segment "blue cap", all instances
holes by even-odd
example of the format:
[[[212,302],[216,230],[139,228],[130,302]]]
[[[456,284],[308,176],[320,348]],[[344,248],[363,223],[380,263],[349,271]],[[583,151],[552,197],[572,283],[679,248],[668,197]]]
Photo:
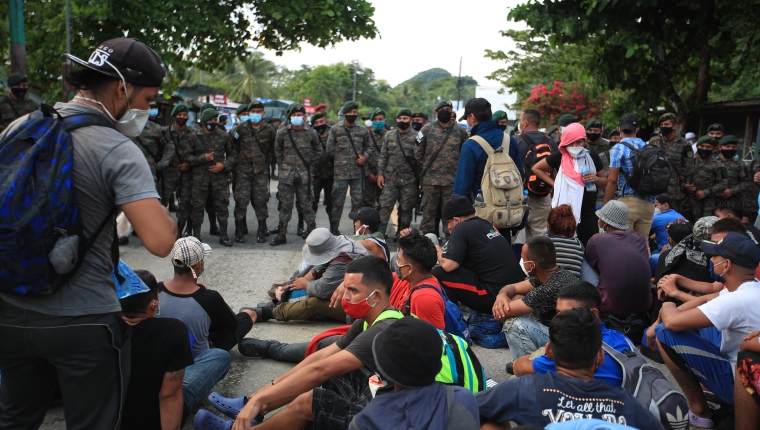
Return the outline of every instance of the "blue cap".
[[[730,261],[737,266],[748,268],[756,268],[760,262],[760,249],[757,244],[748,237],[739,233],[731,232],[718,242],[703,241],[700,246],[702,251],[709,256],[720,256]]]

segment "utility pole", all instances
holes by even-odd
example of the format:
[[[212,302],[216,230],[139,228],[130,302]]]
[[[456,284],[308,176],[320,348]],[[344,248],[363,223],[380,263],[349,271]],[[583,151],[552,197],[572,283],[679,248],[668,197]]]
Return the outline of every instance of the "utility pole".
[[[26,53],[24,25],[23,0],[9,0],[9,14],[8,18],[9,22],[11,45],[11,72],[26,75],[27,66],[26,65]]]
[[[66,5],[65,9],[66,15],[66,53],[71,55],[71,46],[70,23],[70,0],[66,0]],[[65,79],[62,79],[62,101],[67,103],[68,99],[68,95],[72,90],[68,84]],[[71,61],[67,57],[62,65],[62,75],[67,76],[69,71],[72,67]]]
[[[460,55],[460,60],[459,75],[458,75],[456,87],[457,87],[457,110],[461,109],[460,108],[461,93],[460,92],[461,74],[462,62],[462,58]]]
[[[356,69],[354,69],[353,80],[353,92],[352,101],[356,102],[357,84],[357,73]]]

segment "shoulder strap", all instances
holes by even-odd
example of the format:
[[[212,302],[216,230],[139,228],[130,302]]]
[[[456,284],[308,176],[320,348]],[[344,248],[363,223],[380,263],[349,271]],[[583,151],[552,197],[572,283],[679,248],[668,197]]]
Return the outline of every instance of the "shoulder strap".
[[[395,309],[386,309],[377,317],[373,323],[374,324],[386,319],[400,319],[404,317],[403,313]],[[365,320],[363,326],[365,331],[369,326],[369,325]]]
[[[374,132],[370,131],[369,134],[373,142],[373,144],[378,153],[382,150],[381,149],[378,145],[374,136]]]
[[[635,147],[631,144],[627,142],[621,141],[617,143],[620,144],[621,144],[629,148],[634,151],[636,151],[638,148]]]
[[[343,127],[346,132],[352,148],[357,158],[359,157],[358,151],[356,150],[355,145],[350,132],[347,127],[346,128],[345,125]]]
[[[455,402],[454,388],[450,385],[445,385],[446,395],[447,408],[448,412],[447,423],[446,429],[450,428],[448,424],[452,421],[452,417],[453,413],[452,413]]]
[[[310,169],[310,165],[305,159],[302,155],[296,144],[291,132],[291,129],[286,127],[286,129],[292,145],[297,154],[307,169]]]
[[[443,299],[445,304],[447,298],[441,289],[437,288],[434,286],[426,284],[422,284],[415,287],[415,288],[411,289],[406,301],[403,314],[407,316],[410,315],[410,306],[412,295],[414,292],[420,289],[425,288],[433,289],[439,292]]]
[[[407,163],[416,177],[416,170],[413,164],[408,157],[403,147],[403,141],[400,135],[400,132],[397,128],[396,133],[398,141],[398,145],[404,159]]]
[[[433,163],[437,158],[437,157],[445,146],[454,128],[455,127],[459,127],[459,125],[454,123],[455,124],[451,124],[443,142],[440,147],[436,149],[436,151],[430,159],[427,164],[424,168],[421,177],[424,177],[427,170],[431,167]]]
[[[494,153],[494,150],[488,143],[485,139],[479,136],[471,136],[470,139],[474,141],[480,145],[480,146],[489,157]]]
[[[154,153],[147,148],[140,137],[135,137],[136,140],[138,145],[153,158],[154,162],[158,162],[159,161]]]
[[[251,132],[255,140],[256,141],[261,153],[266,157],[267,155],[265,151],[262,146],[262,144],[259,139],[257,135],[257,130],[252,127],[251,128]],[[300,157],[300,152],[299,155]]]

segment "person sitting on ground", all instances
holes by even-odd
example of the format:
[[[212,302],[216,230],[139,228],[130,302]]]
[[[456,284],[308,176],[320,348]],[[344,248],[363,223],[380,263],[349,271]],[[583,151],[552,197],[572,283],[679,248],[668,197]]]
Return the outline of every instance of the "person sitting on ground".
[[[416,318],[406,317],[392,324],[383,332],[377,335],[372,345],[372,350],[379,373],[386,382],[393,385],[394,392],[375,397],[364,409],[355,416],[351,424],[351,429],[436,429],[453,428],[465,430],[479,430],[480,426],[478,406],[473,394],[463,387],[445,385],[434,381],[442,366],[440,358],[443,345],[440,337],[432,325]]]
[[[232,428],[236,430],[249,429],[255,419],[260,422],[264,414],[285,406],[283,410],[258,426],[260,430],[300,428],[311,426],[315,428],[348,429],[350,421],[368,404],[372,397],[368,383],[370,376],[379,370],[372,348],[375,338],[399,318],[400,314],[388,301],[393,279],[389,266],[383,259],[371,256],[357,259],[346,266],[345,273],[346,292],[342,300],[342,305],[348,315],[356,319],[349,330],[340,340],[308,357],[292,369],[248,397],[235,399],[235,404],[215,405],[228,415],[235,416],[236,420]],[[195,417],[195,428],[199,430],[230,428],[230,422],[202,409]]]
[[[666,252],[691,233],[694,225],[683,218],[678,218],[666,225],[664,229],[667,236],[667,241],[663,246],[653,250],[649,258],[649,262],[652,276],[656,277],[657,266],[661,255]],[[657,236],[653,232],[650,236],[649,242],[651,251],[652,247],[653,239]],[[679,226],[683,226],[687,224],[686,228]]]
[[[739,348],[743,338],[755,328],[760,326],[760,282],[755,279],[754,273],[760,262],[760,249],[746,236],[733,232],[728,234],[717,243],[703,242],[700,247],[712,260],[715,272],[722,277],[726,288],[717,293],[703,296],[677,307],[672,303],[664,303],[657,321],[647,332],[647,341],[650,347],[657,346],[663,359],[686,397],[689,407],[689,419],[692,426],[703,428],[715,428],[702,386],[706,387],[720,399],[729,404],[734,404],[734,373]]]
[[[563,286],[557,294],[556,313],[576,308],[587,308],[598,318],[601,305],[601,297],[598,291],[591,283],[579,281]],[[545,354],[535,357],[531,355],[517,358],[514,362],[514,375],[519,376],[533,374],[556,373],[556,367],[554,361]],[[604,362],[597,368],[594,374],[594,378],[604,381],[613,386],[622,386],[623,380],[623,370],[617,362],[605,352]],[[630,341],[620,332],[606,328],[604,323],[600,321],[603,342],[620,352],[632,351]]]
[[[442,219],[446,222],[451,235],[446,251],[437,246],[439,266],[435,266],[432,273],[441,282],[449,299],[455,303],[461,303],[478,313],[491,314],[498,291],[505,285],[521,282],[524,278],[509,243],[491,223],[476,216],[472,203],[465,196],[455,195],[442,208]]]
[[[657,248],[661,253],[668,242],[668,234],[666,230],[666,227],[678,219],[685,219],[685,217],[676,211],[673,205],[673,201],[670,195],[666,194],[661,194],[656,196],[655,201],[655,209],[659,209],[659,213],[655,214],[653,218],[651,229],[656,235]]]
[[[504,321],[508,318],[514,318],[506,333],[507,342],[513,357],[520,357],[533,353],[547,342],[549,337],[548,326],[556,313],[557,292],[565,285],[578,281],[578,278],[557,265],[554,244],[550,239],[544,236],[532,236],[523,247],[520,264],[528,279],[519,283],[505,286],[499,292],[492,310],[494,318],[498,321]]]
[[[662,255],[655,274],[659,302],[675,300],[675,296],[679,294],[679,301],[684,302],[700,295],[696,293],[692,296],[690,290],[678,288],[676,280],[680,278],[686,278],[696,282],[713,283],[710,273],[710,262],[708,257],[698,248],[703,240],[710,240],[709,231],[709,223],[718,218],[713,217],[704,217],[698,221],[696,226],[692,228],[690,223],[674,224],[668,230],[670,243],[672,248],[665,251]],[[655,311],[659,311],[659,304],[655,306]]]
[[[572,208],[568,205],[560,205],[551,209],[547,218],[547,229],[546,236],[550,238],[554,244],[556,253],[557,264],[575,276],[580,277],[583,260],[585,251],[583,246],[576,235],[576,228],[577,224],[572,212]]]
[[[390,261],[390,251],[385,239],[383,232],[380,231],[380,225],[381,221],[379,212],[375,208],[365,207],[356,212],[350,212],[349,217],[353,222],[355,231],[355,235],[349,238],[355,240],[373,255]]]
[[[743,338],[737,358],[737,367],[734,392],[734,403],[736,414],[735,430],[755,430],[760,419],[760,377],[757,377],[760,373],[760,331],[756,331]]]
[[[189,414],[190,408],[183,404],[183,378],[187,375],[190,384],[203,383],[207,379],[195,377],[207,370],[200,366],[195,366],[191,352],[187,326],[181,321],[171,318],[155,318],[159,311],[159,296],[156,278],[149,272],[138,269],[135,273],[145,284],[149,291],[124,297],[120,301],[124,321],[131,327],[131,369],[127,393],[122,414],[121,430],[141,429],[171,429],[180,428],[183,420],[183,409]],[[192,391],[204,391],[204,387],[195,387]]]
[[[499,429],[508,427],[510,420],[520,425],[532,425],[543,427],[554,422],[588,418],[595,418],[622,424],[641,429],[663,429],[661,423],[639,403],[637,399],[621,387],[611,385],[594,377],[596,371],[606,361],[602,345],[602,333],[598,318],[590,309],[580,308],[565,311],[556,315],[550,323],[549,340],[546,345],[546,356],[555,362],[556,373],[535,374],[507,380],[486,391],[476,394],[481,420],[481,429]]]
[[[724,202],[719,202],[715,211],[715,216],[722,220],[726,218],[733,218],[742,221],[744,217],[744,214],[741,208],[739,208],[735,202],[730,202],[722,201]],[[746,229],[748,237],[760,246],[760,229],[749,223],[742,222]]]
[[[582,272],[582,279],[596,285],[602,295],[602,305],[600,312],[623,320],[633,314],[639,314],[651,310],[652,300],[650,272],[648,259],[649,255],[647,243],[640,234],[626,231],[629,227],[628,205],[616,200],[611,200],[596,212],[599,219],[600,234],[590,239],[586,250],[586,263],[593,271],[590,277],[585,274],[589,271]],[[590,280],[597,273],[598,281],[594,282]]]

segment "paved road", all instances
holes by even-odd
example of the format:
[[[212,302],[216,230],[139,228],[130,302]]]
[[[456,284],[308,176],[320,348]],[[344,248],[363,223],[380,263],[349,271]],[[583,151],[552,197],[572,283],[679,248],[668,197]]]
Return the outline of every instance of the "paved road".
[[[207,287],[219,291],[234,311],[243,306],[251,306],[268,299],[267,292],[272,283],[286,281],[300,262],[303,240],[295,235],[296,211],[290,225],[287,244],[276,247],[255,243],[256,219],[252,208],[248,209],[249,230],[252,234],[247,237],[248,243],[225,247],[219,245],[217,237],[208,235],[208,220],[203,224],[203,240],[212,246],[213,252],[206,260],[205,273],[200,279]],[[267,359],[254,359],[243,357],[235,348],[231,351],[232,365],[228,375],[213,389],[224,395],[233,396],[252,393],[293,366]],[[266,322],[254,325],[247,337],[263,339],[277,339],[283,342],[306,342],[323,330],[336,326],[336,324],[327,322]],[[159,258],[152,255],[143,248],[138,238],[132,237],[128,245],[121,247],[121,258],[135,269],[143,269],[151,271],[159,281],[170,279],[174,273],[169,258]],[[504,365],[513,359],[508,349],[490,350],[473,345],[474,350],[485,369],[487,377],[499,382],[506,379]],[[54,407],[48,412],[42,428],[54,430],[66,429],[62,407]],[[277,183],[273,182],[269,207],[270,217],[269,228],[275,227],[277,216],[277,201],[274,197]],[[347,215],[350,202],[344,210],[344,216],[340,226],[341,233],[351,234],[353,227]],[[316,221],[318,226],[328,226],[328,220],[324,207],[321,203]],[[192,430],[192,416],[183,428]],[[234,233],[231,221],[229,235]],[[230,214],[235,203],[231,202]],[[204,402],[203,407],[212,409]]]

